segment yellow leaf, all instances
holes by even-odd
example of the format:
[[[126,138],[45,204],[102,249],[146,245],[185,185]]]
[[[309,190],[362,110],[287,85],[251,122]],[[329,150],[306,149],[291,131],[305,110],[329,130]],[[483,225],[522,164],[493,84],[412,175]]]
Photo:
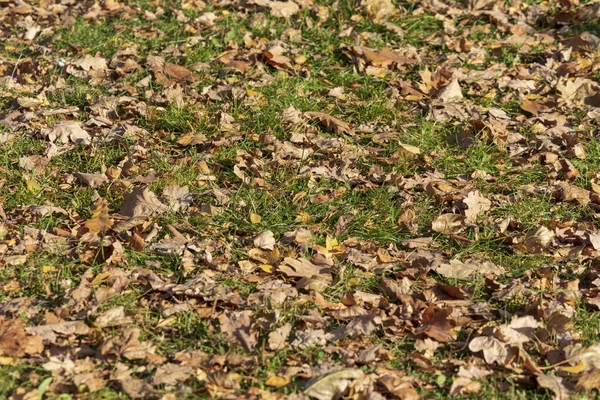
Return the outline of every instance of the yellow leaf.
[[[262,220],[261,216],[257,214],[252,212],[251,214],[250,212],[250,220],[252,224],[260,224]]]
[[[282,387],[287,385],[292,381],[287,377],[283,377],[275,375],[273,375],[269,377],[265,383],[265,385],[275,387]]]
[[[27,190],[32,193],[37,193],[41,191],[41,187],[34,178],[31,178],[25,177]]]
[[[574,374],[577,374],[582,372],[585,370],[586,366],[584,362],[580,360],[576,365],[572,366],[570,366],[560,367],[560,370],[566,372]]]
[[[46,265],[42,266],[42,272],[45,273],[56,272],[57,270],[55,266],[49,265]]]
[[[337,239],[327,236],[326,239],[326,247],[327,251],[331,251],[338,247],[339,245]]]
[[[250,97],[256,96],[260,95],[260,92],[259,92],[251,89],[247,89],[247,96]]]
[[[305,223],[311,222],[312,218],[308,213],[304,212],[300,213],[296,216],[296,222]]]
[[[259,268],[263,271],[267,273],[272,273],[273,271],[273,266],[268,264],[263,264],[258,266],[258,268]]]
[[[104,232],[111,228],[114,221],[110,217],[108,213],[108,203],[105,199],[99,198],[96,202],[91,212],[92,213],[92,217],[86,221],[85,220],[84,227],[88,228],[89,232],[94,233]]]
[[[92,282],[93,285],[97,285],[103,282],[109,278],[113,275],[113,272],[111,271],[104,271],[106,272],[102,272],[95,276]]]
[[[8,357],[0,356],[0,365],[7,366],[16,366],[17,364],[16,359],[12,357]]]

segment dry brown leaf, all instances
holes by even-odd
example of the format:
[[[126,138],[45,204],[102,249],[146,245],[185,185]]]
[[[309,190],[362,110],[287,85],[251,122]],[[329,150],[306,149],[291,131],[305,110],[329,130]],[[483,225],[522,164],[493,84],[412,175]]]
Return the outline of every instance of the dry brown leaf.
[[[398,11],[395,5],[389,0],[361,0],[361,7],[364,7],[369,15],[372,17],[374,22],[380,22],[390,18],[397,14]]]
[[[27,335],[26,332],[24,323],[22,319],[18,318],[16,319],[0,319],[0,356],[17,357],[29,356],[37,354],[43,351],[44,347],[42,340],[42,338],[36,335]]]
[[[163,71],[166,76],[172,80],[179,83],[190,82],[195,80],[195,75],[188,69],[182,66],[177,65],[172,63],[165,63]]]
[[[269,332],[268,340],[269,348],[274,351],[280,350],[284,348],[286,344],[287,339],[291,331],[292,327],[291,323],[286,323],[280,327],[270,333]]]
[[[579,376],[576,386],[576,391],[587,391],[596,390],[600,389],[600,369],[594,369]]]
[[[154,354],[156,346],[155,346],[149,342],[139,342],[140,330],[136,328],[127,328],[115,336],[107,339],[100,347],[100,353],[104,356],[110,356],[123,357],[130,360],[141,360],[146,358],[150,354]]]
[[[123,204],[118,214],[132,218],[136,218],[140,217],[144,219],[149,219],[158,214],[168,211],[168,207],[161,203],[153,192],[146,187],[135,187],[130,193],[125,195]]]
[[[126,315],[125,310],[123,306],[118,306],[110,309],[104,312],[97,317],[94,324],[100,328],[104,328],[131,324],[133,322],[132,318]]]
[[[440,90],[437,96],[438,99],[445,102],[455,102],[459,101],[463,99],[463,95],[458,80],[454,77],[447,86]]]
[[[195,370],[190,366],[169,363],[160,366],[156,371],[152,379],[152,383],[155,385],[165,385],[174,386],[179,384],[183,384],[192,374]]]
[[[91,142],[91,137],[81,126],[78,122],[66,122],[54,126],[53,128],[42,129],[41,134],[49,139],[53,143],[57,141],[66,144],[70,142],[83,145],[89,145]]]
[[[489,336],[480,336],[480,337],[473,338],[469,344],[469,350],[475,353],[483,351],[484,358],[489,365],[495,362],[500,365],[504,365],[504,362],[508,354],[505,344],[494,338]]]
[[[551,390],[554,394],[554,400],[567,400],[571,398],[570,391],[564,386],[564,382],[563,378],[552,375],[537,375],[537,381],[541,388],[545,388]]]
[[[286,257],[283,262],[279,265],[278,269],[288,277],[296,277],[301,278],[297,287],[315,290],[320,292],[328,287],[333,281],[330,268],[326,266],[318,266],[305,259],[294,259],[290,257]]]
[[[450,389],[450,394],[454,396],[462,396],[470,394],[477,393],[481,390],[482,386],[481,382],[474,381],[469,378],[463,377],[459,377],[454,380]]]
[[[479,274],[483,275],[490,274],[498,276],[504,274],[505,270],[504,268],[496,265],[489,261],[487,261],[468,259],[464,263],[459,260],[451,260],[449,264],[445,263],[439,265],[433,268],[435,272],[447,278],[462,280],[469,280],[474,274]]]
[[[271,375],[265,382],[266,387],[267,386],[276,387],[283,387],[288,385],[291,381],[290,377],[285,376],[285,377],[275,375]]]
[[[255,236],[254,242],[254,246],[262,249],[269,250],[273,250],[276,242],[275,241],[274,237],[273,232],[269,231],[263,231],[263,232],[256,237]]]
[[[269,1],[268,5],[271,11],[271,15],[275,17],[284,18],[288,19],[289,18],[300,11],[300,7],[295,2],[287,0],[289,1]]]
[[[304,394],[319,400],[331,400],[340,398],[352,384],[352,382],[363,377],[364,373],[358,369],[344,369],[317,378],[307,383],[307,387],[304,391]]]
[[[350,135],[354,134],[354,130],[352,129],[350,125],[343,121],[328,114],[320,112],[306,112],[303,114],[307,117],[315,120],[327,130],[333,133],[342,135],[343,134]]]
[[[465,207],[464,213],[468,221],[474,222],[479,214],[486,211],[490,210],[491,206],[491,201],[483,196],[482,196],[480,192],[475,190],[469,192],[467,196],[462,199],[461,202]]]
[[[242,380],[242,376],[236,373],[228,372],[221,370],[217,370],[207,375],[205,385],[207,390],[212,398],[220,398],[225,396],[225,395],[234,393],[238,391],[240,387],[240,383]]]
[[[226,340],[239,343],[246,351],[252,351],[258,342],[258,333],[253,331],[252,330],[252,326],[253,312],[249,310],[236,312],[224,312],[219,317],[219,322],[221,331],[226,334]]]
[[[86,185],[93,188],[97,188],[103,184],[108,182],[108,177],[104,174],[92,174],[76,172],[73,175],[81,182]]]
[[[84,226],[92,233],[98,233],[105,232],[112,227],[114,222],[112,218],[110,218],[108,211],[108,201],[102,198],[98,198],[95,203],[94,207],[91,211],[92,217],[84,222]]]
[[[465,224],[466,217],[458,214],[442,214],[432,222],[432,229],[437,232],[447,235],[453,235],[458,233],[464,228]]]

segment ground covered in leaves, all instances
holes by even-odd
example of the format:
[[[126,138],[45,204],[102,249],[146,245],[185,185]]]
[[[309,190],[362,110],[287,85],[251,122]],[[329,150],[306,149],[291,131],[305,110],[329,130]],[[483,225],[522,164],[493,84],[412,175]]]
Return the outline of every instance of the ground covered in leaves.
[[[425,1],[223,0],[140,1],[0,0],[0,398],[22,399],[127,398],[333,399],[432,398],[594,398],[600,385],[600,139],[600,6],[597,1]]]

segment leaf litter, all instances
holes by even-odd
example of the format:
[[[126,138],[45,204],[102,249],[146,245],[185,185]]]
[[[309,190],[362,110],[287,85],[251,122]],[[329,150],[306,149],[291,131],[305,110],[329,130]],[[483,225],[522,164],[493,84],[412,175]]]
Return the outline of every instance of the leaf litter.
[[[600,112],[596,25],[600,7],[596,2],[462,2],[369,0],[352,3],[307,1],[185,1],[168,5],[157,2],[6,1],[0,7],[3,43],[0,66],[2,164],[0,168],[0,381],[0,396],[14,399],[60,397],[336,399],[355,398],[503,397],[515,392],[526,398],[589,396],[600,390],[597,311],[600,306],[598,124]]]

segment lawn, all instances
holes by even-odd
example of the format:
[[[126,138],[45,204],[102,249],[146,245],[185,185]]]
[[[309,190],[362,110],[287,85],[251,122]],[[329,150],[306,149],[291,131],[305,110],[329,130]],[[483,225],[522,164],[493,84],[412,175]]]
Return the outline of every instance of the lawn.
[[[544,399],[597,398],[600,387],[600,50],[600,4],[596,1],[542,1],[254,0],[8,1],[0,4],[0,399],[338,399]]]

